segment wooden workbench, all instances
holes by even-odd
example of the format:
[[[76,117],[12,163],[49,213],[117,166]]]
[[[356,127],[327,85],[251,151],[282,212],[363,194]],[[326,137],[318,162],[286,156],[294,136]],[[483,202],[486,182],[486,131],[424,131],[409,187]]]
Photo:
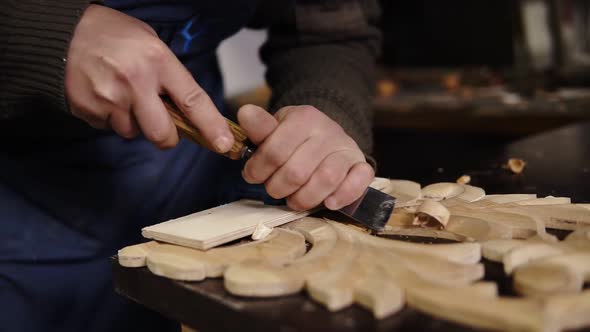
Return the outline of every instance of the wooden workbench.
[[[384,131],[377,132],[376,156],[379,162],[379,176],[411,179],[425,184],[442,181],[453,181],[462,174],[471,174],[473,184],[484,188],[490,193],[537,193],[541,195],[571,196],[574,202],[590,202],[590,124],[580,124],[513,142],[474,136],[470,137],[425,135],[417,136],[411,133]],[[370,313],[355,306],[336,313],[331,313],[302,294],[272,299],[249,299],[232,296],[225,291],[221,279],[211,279],[195,283],[173,281],[153,275],[145,268],[123,268],[113,259],[114,286],[118,293],[200,331],[441,331],[475,331],[470,328],[439,320],[408,308],[397,314],[381,321],[375,321]],[[510,281],[505,278],[500,265],[484,261],[486,269],[485,280],[498,280],[501,294],[511,294]],[[520,175],[514,175],[502,169],[501,164],[509,157],[524,158],[528,163],[525,172]]]

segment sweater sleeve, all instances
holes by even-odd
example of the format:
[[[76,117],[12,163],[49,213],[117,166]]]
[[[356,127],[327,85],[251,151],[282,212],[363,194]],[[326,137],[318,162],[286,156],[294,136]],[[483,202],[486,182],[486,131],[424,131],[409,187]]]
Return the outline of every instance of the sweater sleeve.
[[[76,25],[82,13],[91,1],[84,0],[2,0],[0,6],[0,119],[13,117],[32,108],[31,105],[46,105],[53,109],[67,111],[67,105],[65,98],[64,82],[67,51]]]
[[[380,49],[380,34],[377,25],[379,10],[376,0],[291,0],[292,6],[278,5],[276,0],[262,1],[253,26],[269,26],[269,38],[261,50],[261,56],[267,67],[266,79],[273,92],[270,108],[273,112],[286,105],[311,105],[319,109],[341,125],[367,155],[372,150],[372,107],[371,103],[374,84],[374,73],[375,61]]]

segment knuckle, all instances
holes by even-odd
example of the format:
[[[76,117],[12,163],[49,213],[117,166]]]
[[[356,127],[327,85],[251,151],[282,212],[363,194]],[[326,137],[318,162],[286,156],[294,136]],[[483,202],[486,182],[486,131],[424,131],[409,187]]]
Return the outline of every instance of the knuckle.
[[[366,162],[360,162],[353,166],[353,168],[351,172],[354,172],[355,176],[354,178],[357,179],[357,182],[362,183],[368,182],[372,180],[374,178],[375,174],[374,170],[372,166]]]
[[[90,120],[87,120],[87,123],[92,127],[96,129],[100,129],[103,130],[107,129],[107,126],[102,122]]]
[[[116,78],[123,82],[129,83],[137,81],[141,75],[141,67],[136,63],[128,63],[120,65],[116,69]]]
[[[113,84],[98,84],[94,86],[94,93],[96,98],[104,101],[112,105],[115,105],[120,107],[124,107],[124,100],[121,93],[117,89],[117,87]]]
[[[280,121],[288,116],[296,107],[297,106],[285,106],[278,110],[274,115],[276,119]]]
[[[250,176],[248,170],[248,168],[247,163],[242,170],[242,177],[247,183],[251,183],[252,180]]]
[[[285,176],[286,180],[290,185],[294,186],[299,187],[306,183],[308,179],[308,175],[305,171],[298,167],[288,167],[285,171]]]
[[[278,186],[273,184],[269,182],[265,183],[265,188],[268,195],[275,199],[281,199],[285,197],[286,196],[279,191],[281,190],[278,190]]]
[[[322,167],[318,169],[318,175],[323,183],[328,186],[332,187],[337,185],[340,183],[341,177],[341,176],[337,170],[327,167]]]
[[[359,171],[365,176],[368,178],[373,178],[375,175],[375,171],[371,165],[365,162],[363,162],[359,167]]]
[[[142,29],[149,33],[153,36],[157,38],[158,35],[156,31],[148,24],[143,21],[139,21],[138,23]]]
[[[309,125],[312,120],[316,119],[321,112],[319,112],[316,108],[312,106],[305,105],[303,106],[298,106],[294,108],[292,112],[288,113],[290,114],[299,121],[303,122]]]
[[[81,104],[77,104],[72,109],[72,114],[75,116],[88,122],[96,123],[103,122],[108,118],[108,114],[96,108],[91,107]]]
[[[102,86],[96,86],[94,89],[94,93],[97,98],[112,104],[115,104],[115,96],[112,90],[108,86],[104,85]]]
[[[328,117],[326,120],[326,124],[324,126],[325,128],[323,129],[326,135],[330,137],[346,137],[345,141],[348,144],[352,143],[348,140],[353,140],[346,133],[344,129],[337,123]]]
[[[169,130],[168,130],[164,128],[154,128],[144,133],[147,139],[155,144],[160,147],[166,147],[166,142],[167,142],[170,135]]]
[[[347,187],[348,186],[343,186],[342,188],[338,189],[338,190],[333,196],[335,200],[339,203],[343,202],[348,203],[353,201],[355,197],[355,193],[352,189]]]
[[[256,168],[253,164],[251,159],[250,161],[248,161],[243,170],[243,176],[246,181],[252,184],[262,183],[264,179],[263,180],[261,176],[258,171],[257,173],[255,170]]]
[[[310,105],[304,105],[300,107],[299,111],[302,117],[303,116],[309,118],[317,116],[324,113],[322,113],[315,107]]]
[[[122,61],[122,59],[106,55],[98,55],[98,61],[102,67],[109,71],[113,73],[116,80],[121,82],[128,83],[134,81],[139,75],[141,71],[138,61]],[[96,88],[99,84],[94,84]]]
[[[289,198],[288,197],[287,202],[288,207],[296,211],[302,211],[306,210],[305,205],[306,204],[302,204],[298,198]]]
[[[194,87],[188,92],[184,95],[181,101],[181,105],[185,112],[191,113],[199,109],[202,104],[205,97],[207,97],[205,91],[196,87]]]
[[[136,137],[137,135],[137,134],[134,130],[127,128],[128,129],[124,129],[123,128],[119,130],[119,135],[127,139],[131,139]]]
[[[137,132],[133,126],[131,125],[126,125],[122,126],[118,126],[117,128],[114,128],[119,135],[125,138],[129,139],[133,138],[137,136]]]
[[[167,47],[159,39],[155,38],[150,42],[146,45],[144,51],[144,55],[149,62],[153,63],[158,63],[166,57],[167,53]]]
[[[285,162],[287,158],[281,153],[277,151],[265,151],[264,158],[267,165],[276,169],[282,166]]]

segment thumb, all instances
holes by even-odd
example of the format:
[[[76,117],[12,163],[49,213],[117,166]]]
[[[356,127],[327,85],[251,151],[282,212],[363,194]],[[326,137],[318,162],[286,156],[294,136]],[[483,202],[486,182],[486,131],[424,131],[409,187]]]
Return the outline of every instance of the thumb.
[[[238,111],[237,117],[239,123],[252,143],[259,145],[273,132],[278,125],[278,121],[272,115],[262,108],[254,105],[249,104],[241,107]]]

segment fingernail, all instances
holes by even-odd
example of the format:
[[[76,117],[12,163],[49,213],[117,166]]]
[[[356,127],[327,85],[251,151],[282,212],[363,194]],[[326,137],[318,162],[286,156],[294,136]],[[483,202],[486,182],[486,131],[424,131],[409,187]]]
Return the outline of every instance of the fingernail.
[[[220,153],[224,153],[231,149],[231,140],[223,135],[215,140],[214,145],[218,152]]]
[[[325,200],[324,204],[328,209],[332,210],[336,210],[337,208],[337,204],[338,204],[337,200],[333,197],[330,197]]]

